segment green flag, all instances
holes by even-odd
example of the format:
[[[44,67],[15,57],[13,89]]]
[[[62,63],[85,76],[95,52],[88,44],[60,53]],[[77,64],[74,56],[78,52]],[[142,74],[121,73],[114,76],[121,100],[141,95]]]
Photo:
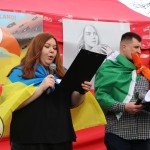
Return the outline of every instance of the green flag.
[[[108,112],[107,111],[116,101],[118,102],[122,102],[126,103],[130,101],[132,97],[134,92],[134,88],[136,81],[139,77],[140,76],[136,74],[136,68],[134,64],[130,61],[117,52],[116,52],[109,57],[108,57],[106,61],[101,65],[96,74],[95,83],[95,94],[96,98],[100,104],[104,112]]]

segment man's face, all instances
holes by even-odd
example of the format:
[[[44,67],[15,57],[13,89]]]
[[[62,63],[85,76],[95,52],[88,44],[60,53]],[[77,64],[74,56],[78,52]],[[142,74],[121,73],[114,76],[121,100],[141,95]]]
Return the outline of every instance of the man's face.
[[[140,55],[141,53],[141,41],[140,43],[137,39],[133,38],[132,41],[128,41],[124,42],[125,43],[121,46],[123,47],[121,53],[123,56],[130,60],[132,60],[131,52],[132,53]]]

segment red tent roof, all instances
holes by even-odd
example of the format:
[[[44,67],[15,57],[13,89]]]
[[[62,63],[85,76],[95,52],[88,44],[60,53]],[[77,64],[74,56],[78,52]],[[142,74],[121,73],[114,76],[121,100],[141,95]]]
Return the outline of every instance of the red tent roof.
[[[66,16],[71,15],[75,18],[93,20],[114,21],[150,21],[150,18],[136,12],[128,8],[128,7],[121,3],[117,0],[93,0],[89,1],[85,0],[73,0],[75,1],[69,0],[36,0],[38,1],[26,0],[22,1],[18,0],[1,0],[0,9],[2,10],[6,10],[28,12],[45,13],[58,15],[62,16]]]
[[[24,1],[16,0],[1,0],[0,5],[0,10],[8,11],[23,12],[31,13],[40,14],[44,16],[44,22],[43,20],[44,27],[44,31],[49,31],[55,35],[58,40],[60,44],[60,49],[62,49],[63,37],[62,22],[62,18],[67,18],[83,20],[103,21],[120,22],[129,22],[131,25],[131,31],[137,32],[139,34],[143,37],[143,49],[150,49],[150,44],[149,32],[150,18],[143,15],[134,11],[123,4],[117,0],[63,0],[39,0],[35,1],[31,0],[22,0]],[[146,65],[149,66],[149,58],[144,58],[142,59],[147,60]],[[145,52],[143,53],[145,53],[149,56],[150,51],[149,50]]]

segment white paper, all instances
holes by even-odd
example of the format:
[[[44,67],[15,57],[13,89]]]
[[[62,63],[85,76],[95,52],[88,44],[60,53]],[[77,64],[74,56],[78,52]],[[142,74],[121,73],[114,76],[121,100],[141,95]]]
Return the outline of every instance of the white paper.
[[[97,32],[98,38],[98,45],[102,46],[107,45],[107,49],[106,47],[102,49],[100,49],[101,52],[107,52],[108,56],[113,52],[111,51],[119,51],[119,45],[122,34],[126,32],[130,31],[130,23],[114,22],[105,22],[97,21],[81,20],[63,19],[63,62],[63,66],[67,69],[68,69],[77,55],[80,49],[80,42],[83,40],[81,40],[84,34],[84,30],[87,25],[89,25],[94,26]],[[91,81],[92,83],[92,89],[94,89],[94,86],[95,74]],[[93,49],[94,52],[98,52],[99,54],[99,50],[96,48],[97,49]]]
[[[150,102],[150,89],[145,96],[145,102]]]

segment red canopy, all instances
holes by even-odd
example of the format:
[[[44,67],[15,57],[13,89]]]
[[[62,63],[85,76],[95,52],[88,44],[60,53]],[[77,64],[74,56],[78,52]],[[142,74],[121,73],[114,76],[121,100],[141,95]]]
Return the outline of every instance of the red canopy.
[[[72,15],[74,19],[75,18],[82,19],[89,19],[87,20],[95,19],[107,21],[137,21],[150,21],[150,18],[149,18],[138,13],[130,9],[121,3],[117,0],[94,0],[90,1],[84,0],[73,0],[75,1],[67,0],[36,0],[38,1],[26,0],[22,1],[18,0],[12,1],[14,0],[1,0],[1,10],[8,10],[15,11],[30,12],[51,14],[53,15],[67,17],[65,16]]]

